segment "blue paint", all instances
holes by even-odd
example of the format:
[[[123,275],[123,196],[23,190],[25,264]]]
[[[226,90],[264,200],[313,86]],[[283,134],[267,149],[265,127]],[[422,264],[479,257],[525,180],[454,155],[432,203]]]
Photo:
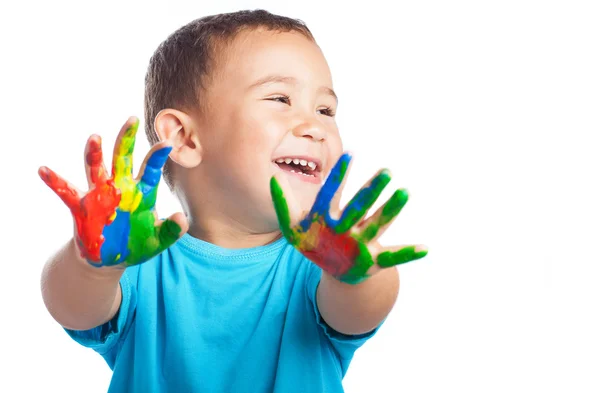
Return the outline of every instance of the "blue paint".
[[[109,225],[104,227],[103,234],[105,240],[101,249],[101,260],[105,261],[104,265],[108,265],[117,264],[125,260],[129,254],[128,242],[130,229],[130,213],[119,209],[115,212],[117,213],[115,220]],[[117,260],[117,255],[120,258]]]

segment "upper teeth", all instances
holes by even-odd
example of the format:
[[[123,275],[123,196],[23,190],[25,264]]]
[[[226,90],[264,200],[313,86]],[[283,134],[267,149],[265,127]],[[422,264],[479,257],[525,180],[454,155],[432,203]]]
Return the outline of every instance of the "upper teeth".
[[[289,164],[293,162],[295,165],[308,166],[310,169],[315,170],[317,165],[316,163],[302,159],[294,158],[280,158],[275,161],[278,163],[284,163]]]

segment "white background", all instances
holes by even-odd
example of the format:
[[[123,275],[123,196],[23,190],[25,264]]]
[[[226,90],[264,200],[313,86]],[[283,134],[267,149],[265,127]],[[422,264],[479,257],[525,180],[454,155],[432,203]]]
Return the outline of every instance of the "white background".
[[[402,290],[396,306],[380,333],[358,351],[344,382],[347,392],[600,392],[600,187],[598,141],[600,131],[600,12],[594,1],[401,1],[392,5],[374,0],[355,6],[319,1],[174,1],[164,2],[115,3],[15,2],[1,6],[0,103],[2,125],[1,240],[2,253],[0,383],[1,392],[106,392],[111,373],[101,356],[74,343],[48,315],[40,297],[39,276],[46,259],[72,234],[69,211],[38,177],[37,168],[45,164],[84,189],[83,146],[91,132],[102,135],[108,161],[116,133],[130,114],[143,118],[143,81],[148,60],[157,45],[173,30],[200,16],[246,8],[262,8],[306,21],[330,62],[341,104],[337,119],[347,146],[356,156],[345,199],[380,167],[389,167],[395,175],[385,198],[397,187],[409,188],[412,198],[384,239],[384,243],[424,243],[432,250],[425,259],[401,267]],[[157,208],[162,216],[181,209],[163,182]],[[138,167],[149,146],[141,133],[135,149]]]

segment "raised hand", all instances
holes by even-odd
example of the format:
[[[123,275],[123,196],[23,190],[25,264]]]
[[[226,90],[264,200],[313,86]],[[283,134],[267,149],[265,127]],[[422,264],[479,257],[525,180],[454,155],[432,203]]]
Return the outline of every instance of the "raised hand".
[[[337,218],[331,217],[331,211],[339,213],[339,201],[343,187],[339,187],[344,180],[352,157],[345,152],[339,159],[322,187],[310,212],[296,224],[291,224],[298,221],[297,207],[294,202],[287,202],[280,182],[274,176],[271,180],[271,193],[282,232],[288,241],[310,260],[339,280],[351,284],[360,283],[381,269],[390,267],[422,258],[427,254],[427,248],[415,245],[383,248],[376,242],[408,201],[408,193],[402,189],[397,190],[386,203],[367,219],[363,218],[391,179],[389,171],[384,169],[376,175],[355,195]]]
[[[165,142],[158,143],[149,151],[142,165],[138,178],[132,178],[133,164],[132,157],[139,120],[132,116],[124,125],[116,141],[113,156],[112,173],[110,177],[104,167],[100,136],[94,134],[88,139],[85,151],[85,164],[89,190],[85,195],[47,167],[41,167],[38,172],[43,181],[59,196],[71,211],[75,224],[75,237],[83,258],[96,267],[119,265],[125,267],[142,263],[165,250],[186,232],[188,226],[186,218],[180,213],[176,213],[164,221],[158,220],[155,211],[157,189],[162,171],[171,149]]]

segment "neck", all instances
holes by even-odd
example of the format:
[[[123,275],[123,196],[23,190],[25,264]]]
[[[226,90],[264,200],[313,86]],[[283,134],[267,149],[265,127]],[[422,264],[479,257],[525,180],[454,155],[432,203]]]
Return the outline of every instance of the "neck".
[[[199,218],[189,214],[188,218],[190,225],[188,232],[191,236],[221,247],[232,249],[247,248],[251,248],[265,245],[274,242],[282,236],[280,231],[265,233],[254,233],[243,229],[235,225],[237,223],[227,223],[213,217],[205,217]]]
[[[251,227],[241,220],[233,218],[231,214],[227,214],[223,210],[220,204],[211,203],[210,200],[205,200],[200,203],[194,203],[190,200],[187,200],[180,195],[180,200],[186,213],[189,223],[188,235],[221,247],[230,249],[251,248],[265,245],[273,242],[282,237],[281,231],[274,225],[267,225],[262,228]],[[246,222],[254,222],[251,218]]]

